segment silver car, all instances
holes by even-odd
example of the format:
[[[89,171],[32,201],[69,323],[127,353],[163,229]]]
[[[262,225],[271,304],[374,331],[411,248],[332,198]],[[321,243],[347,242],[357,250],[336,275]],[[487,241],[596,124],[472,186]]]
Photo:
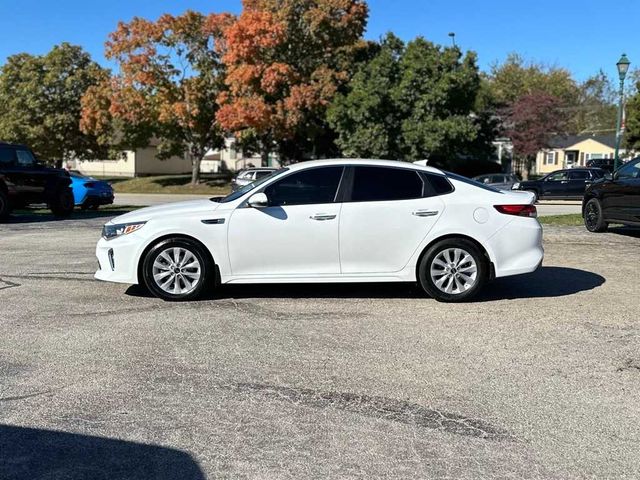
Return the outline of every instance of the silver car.
[[[496,188],[506,190],[511,190],[512,186],[516,183],[520,181],[516,175],[512,174],[487,174],[475,177],[472,179],[484,184]]]
[[[235,178],[231,182],[232,191],[236,191],[245,186],[272,174],[274,172],[278,170],[274,168],[250,168],[245,170],[240,171]]]

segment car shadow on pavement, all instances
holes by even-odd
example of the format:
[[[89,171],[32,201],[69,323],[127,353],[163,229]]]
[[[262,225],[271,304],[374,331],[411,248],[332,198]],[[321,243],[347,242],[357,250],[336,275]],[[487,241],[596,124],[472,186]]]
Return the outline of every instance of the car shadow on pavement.
[[[19,427],[0,424],[0,477],[4,480],[29,480],[39,478],[63,478],[69,480],[91,479],[98,480],[123,480],[127,479],[150,480],[166,480],[178,478],[188,480],[204,480],[205,476],[196,462],[189,454],[179,450],[163,447],[107,438],[40,429]]]
[[[640,228],[636,227],[621,226],[619,227],[609,227],[608,232],[614,234],[636,238],[640,238]]]
[[[530,274],[499,278],[494,280],[478,297],[476,301],[492,301],[508,299],[533,298],[548,298],[572,295],[580,292],[594,289],[604,284],[607,280],[600,275],[583,270],[564,267],[544,266]]]
[[[221,285],[210,295],[204,297],[200,301],[206,301],[226,299],[271,298],[300,299],[311,298],[333,298],[337,299],[358,298],[384,299],[403,298],[428,298],[415,283],[347,283],[343,284],[267,284]],[[480,302],[510,299],[552,297],[566,296],[596,288],[605,283],[605,278],[597,274],[579,269],[549,266],[539,268],[535,273],[497,279],[489,283],[475,300]],[[126,294],[135,297],[153,297],[143,286],[135,285],[127,289]]]

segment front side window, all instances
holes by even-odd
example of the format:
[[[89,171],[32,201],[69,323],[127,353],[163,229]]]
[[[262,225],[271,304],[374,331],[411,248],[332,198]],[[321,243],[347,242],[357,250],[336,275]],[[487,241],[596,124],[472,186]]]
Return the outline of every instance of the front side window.
[[[16,149],[16,153],[18,165],[24,167],[30,167],[35,165],[36,161],[32,153],[28,150],[20,149]]]
[[[354,173],[353,189],[350,201],[357,202],[386,201],[403,200],[420,198],[423,196],[424,184],[421,178],[416,171],[407,169],[379,167],[356,167]]]
[[[15,165],[15,151],[13,148],[5,147],[0,147],[0,167],[7,167]]]
[[[341,165],[336,167],[329,167],[315,168],[294,173],[266,187],[264,191],[268,199],[271,206],[285,206],[334,203],[338,188],[344,169]]]
[[[562,181],[567,180],[567,172],[558,172],[556,173],[551,174],[545,179],[548,181]]]
[[[640,159],[638,159],[628,163],[620,168],[617,172],[616,177],[619,179],[631,179],[640,178]]]

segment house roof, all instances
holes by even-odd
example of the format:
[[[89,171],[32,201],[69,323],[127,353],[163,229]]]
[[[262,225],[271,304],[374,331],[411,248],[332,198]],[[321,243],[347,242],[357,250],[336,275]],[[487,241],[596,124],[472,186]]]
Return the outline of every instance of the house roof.
[[[572,146],[589,139],[611,148],[615,148],[616,138],[615,132],[610,134],[598,135],[592,135],[588,134],[584,135],[570,135],[553,137],[550,142],[550,147],[556,149],[567,149]]]

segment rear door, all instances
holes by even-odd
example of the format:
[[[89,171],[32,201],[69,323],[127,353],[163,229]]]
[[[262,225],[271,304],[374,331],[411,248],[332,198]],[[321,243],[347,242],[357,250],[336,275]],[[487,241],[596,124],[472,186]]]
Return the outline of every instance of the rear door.
[[[608,183],[603,191],[603,206],[606,220],[617,220],[636,223],[640,221],[640,159],[636,159],[626,164],[617,171],[614,175],[614,180]]]
[[[413,169],[371,166],[355,166],[350,170],[352,183],[350,194],[343,205],[340,220],[340,260],[343,274],[380,274],[398,272],[404,268],[419,245],[444,212],[444,202],[437,196],[426,197],[429,186],[425,178]]]
[[[578,197],[582,198],[584,195],[586,187],[591,183],[591,176],[588,170],[570,170],[568,173],[568,180],[569,180],[567,192],[568,192],[568,196],[574,197]]]

